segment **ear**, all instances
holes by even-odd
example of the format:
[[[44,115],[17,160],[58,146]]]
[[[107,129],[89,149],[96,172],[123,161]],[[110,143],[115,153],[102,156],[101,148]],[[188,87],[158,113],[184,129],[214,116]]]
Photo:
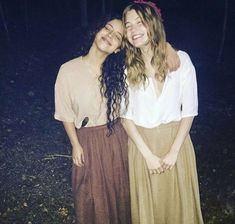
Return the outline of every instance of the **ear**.
[[[115,54],[119,52],[120,50],[120,48],[116,49],[114,52]]]

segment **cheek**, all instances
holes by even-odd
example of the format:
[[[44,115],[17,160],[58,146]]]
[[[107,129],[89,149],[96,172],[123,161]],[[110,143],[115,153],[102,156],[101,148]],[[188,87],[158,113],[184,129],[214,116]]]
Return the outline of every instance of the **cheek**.
[[[116,40],[114,44],[113,45],[113,49],[112,47],[113,52],[119,48],[120,46],[119,42],[117,41]]]
[[[148,31],[145,26],[144,28],[143,26],[143,31],[148,38]]]
[[[127,30],[126,33],[126,37],[129,42],[131,42],[132,41],[131,34],[130,30]]]
[[[99,40],[101,37],[101,32],[98,32],[95,37],[96,40]]]
[[[100,39],[100,37],[106,35],[107,33],[105,29],[101,29],[97,34],[96,37],[97,35]]]

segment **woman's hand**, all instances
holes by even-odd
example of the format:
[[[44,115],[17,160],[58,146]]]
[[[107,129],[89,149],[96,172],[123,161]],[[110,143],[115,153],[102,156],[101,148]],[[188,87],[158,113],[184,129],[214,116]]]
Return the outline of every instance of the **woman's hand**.
[[[174,166],[177,160],[178,154],[178,152],[172,150],[168,152],[162,159],[161,164],[163,169],[166,170],[171,170]]]
[[[153,154],[150,154],[144,157],[148,168],[150,172],[150,174],[160,174],[165,171],[163,169],[162,167],[160,162],[161,162],[159,157],[158,157]]]
[[[195,117],[184,117],[186,118],[182,118],[176,137],[172,145],[170,150],[162,159],[162,166],[164,169],[165,170],[171,170],[175,164],[177,160],[178,154],[183,143],[186,137],[189,133],[189,131],[192,125],[193,119]]]
[[[84,158],[84,153],[82,147],[78,146],[74,146],[72,149],[72,158],[73,162],[76,166],[80,167],[84,166],[85,161]]]
[[[69,138],[70,142],[72,146],[72,159],[74,164],[79,167],[84,166],[85,161],[84,158],[84,154],[83,149],[80,144],[78,139],[75,126],[73,122],[63,122],[64,127]]]
[[[169,70],[170,71],[174,71],[178,69],[180,65],[180,60],[178,55],[175,49],[173,49],[171,45],[168,43],[166,43],[166,59]]]

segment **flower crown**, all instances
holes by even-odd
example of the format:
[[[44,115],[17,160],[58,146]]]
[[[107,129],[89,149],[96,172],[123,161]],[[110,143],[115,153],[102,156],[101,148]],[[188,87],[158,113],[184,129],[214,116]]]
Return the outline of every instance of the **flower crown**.
[[[154,2],[142,0],[135,0],[132,2],[139,4],[145,4],[153,8],[157,15],[161,17],[161,12],[160,8],[158,8]]]

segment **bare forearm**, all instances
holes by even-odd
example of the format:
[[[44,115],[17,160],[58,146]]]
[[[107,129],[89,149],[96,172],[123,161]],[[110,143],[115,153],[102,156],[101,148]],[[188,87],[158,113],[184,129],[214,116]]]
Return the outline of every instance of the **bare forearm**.
[[[73,163],[78,166],[80,167],[84,165],[85,161],[84,154],[83,150],[78,140],[78,139],[75,126],[74,123],[68,122],[63,122],[64,127],[69,138],[70,142],[72,146],[72,155]]]
[[[179,129],[177,133],[176,137],[173,144],[171,148],[171,151],[179,153],[177,152],[179,152],[182,145],[187,135],[188,135],[191,128],[194,117],[185,117],[187,118],[183,118],[180,123]]]
[[[72,146],[72,147],[79,146],[80,146],[76,132],[76,129],[74,123],[68,122],[63,122],[64,127],[67,134],[69,138],[70,142]]]
[[[134,123],[132,120],[124,119],[122,119],[122,124],[127,133],[127,134],[135,144],[136,146],[144,157],[146,157],[152,154],[152,152],[151,152],[141,136]]]
[[[167,42],[166,43],[166,58],[168,67],[170,71],[174,71],[178,69],[180,65],[180,60],[178,55],[177,54],[176,50]]]
[[[133,121],[125,119],[123,119],[122,122],[123,126],[126,131],[128,135],[132,140],[135,144],[138,149],[144,158],[146,162],[148,168],[151,174],[157,173],[158,174],[162,173],[163,172],[163,168],[161,167],[160,158],[156,155],[153,154],[144,141],[142,137],[136,127]]]

